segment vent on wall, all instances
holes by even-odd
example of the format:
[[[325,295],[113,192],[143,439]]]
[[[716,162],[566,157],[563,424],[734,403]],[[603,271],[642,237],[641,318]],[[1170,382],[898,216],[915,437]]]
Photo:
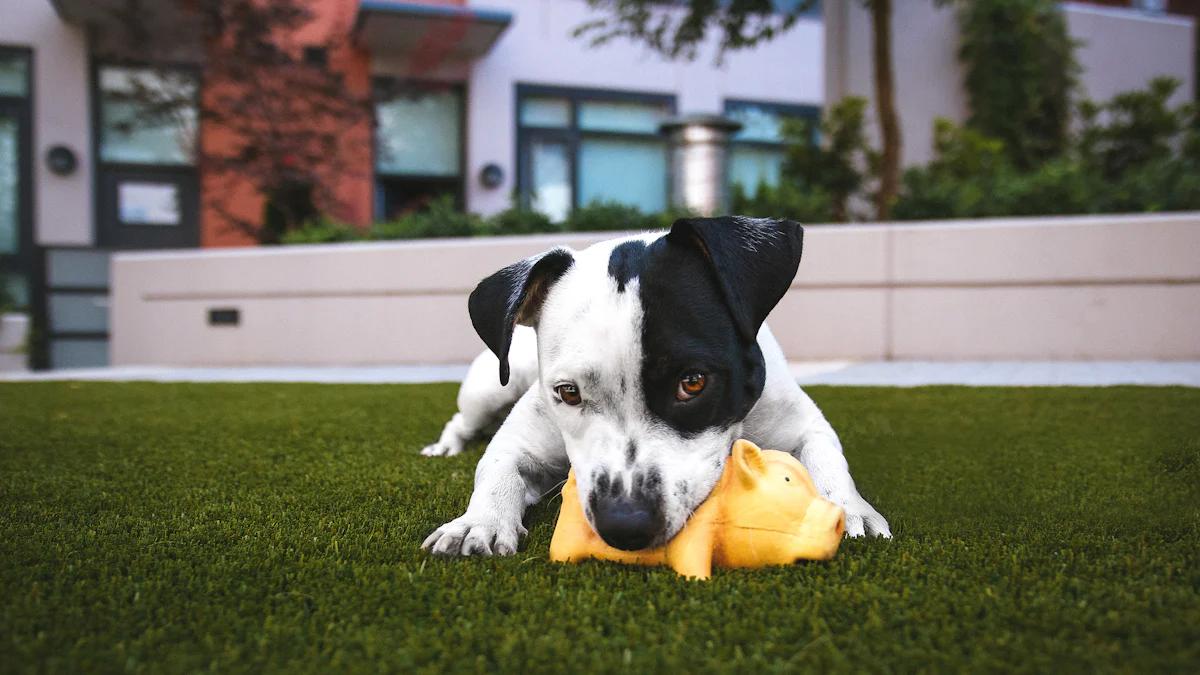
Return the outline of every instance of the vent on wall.
[[[215,308],[208,311],[208,323],[212,326],[237,326],[240,322],[240,311],[235,308]]]

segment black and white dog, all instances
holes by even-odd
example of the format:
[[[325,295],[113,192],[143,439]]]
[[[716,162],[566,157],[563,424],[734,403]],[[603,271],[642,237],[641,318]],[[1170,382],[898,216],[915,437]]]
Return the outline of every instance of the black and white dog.
[[[801,258],[803,228],[795,222],[725,217],[679,220],[668,231],[599,243],[578,252],[560,247],[513,264],[483,280],[469,297],[469,311],[474,327],[489,349],[474,361],[458,395],[459,411],[423,455],[452,455],[512,407],[477,466],[474,491],[465,514],[434,531],[421,546],[439,555],[511,555],[517,551],[524,511],[575,469],[581,503],[592,527],[608,544],[628,551],[660,546],[670,540],[716,485],[735,439],[746,438],[762,447],[789,451],[806,465],[821,495],[846,509],[846,534],[891,536],[887,521],[858,494],[835,431],[791,376],[784,355],[764,321],[791,284]]]

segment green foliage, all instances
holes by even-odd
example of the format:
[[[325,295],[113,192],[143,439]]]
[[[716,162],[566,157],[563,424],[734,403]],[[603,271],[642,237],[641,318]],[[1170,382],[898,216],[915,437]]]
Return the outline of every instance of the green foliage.
[[[822,223],[833,222],[831,207],[832,203],[828,194],[819,187],[808,190],[802,189],[793,182],[783,181],[780,185],[772,187],[761,181],[752,195],[748,195],[741,184],[735,184],[732,190],[731,213],[757,218],[789,219],[804,223]]]
[[[1106,105],[1097,105],[1089,101],[1081,102],[1080,109],[1082,128],[1080,135],[1080,153],[1083,160],[1094,166],[1107,180],[1120,179],[1128,172],[1172,156],[1172,143],[1184,128],[1193,110],[1193,106],[1185,106],[1178,110],[1171,110],[1167,103],[1180,85],[1179,81],[1170,77],[1159,77],[1152,79],[1147,89],[1119,93]]]
[[[562,229],[560,225],[552,222],[550,218],[541,212],[514,204],[513,206],[488,218],[479,234],[490,235],[514,235],[558,232]]]
[[[1083,124],[1070,152],[1023,172],[1011,162],[1002,140],[987,137],[974,128],[958,127],[943,119],[935,124],[935,157],[927,166],[910,168],[904,175],[904,188],[892,212],[898,220],[1169,211],[1200,209],[1200,164],[1196,155],[1196,107],[1188,104],[1171,111],[1167,104],[1178,83],[1162,77],[1153,81],[1147,90],[1122,93],[1103,106],[1086,102],[1079,107]]]
[[[1197,497],[1200,390],[1184,388],[922,388],[809,387],[841,438],[858,487],[891,523],[895,540],[846,540],[833,560],[751,570],[716,570],[710,582],[689,582],[667,569],[594,562],[564,566],[546,559],[559,503],[554,496],[531,508],[517,556],[440,560],[418,550],[424,536],[466,508],[482,442],[456,457],[431,460],[418,454],[455,410],[456,385],[173,384],[61,382],[0,384],[0,636],[0,672],[440,673],[969,672],[1196,672],[1200,665],[1200,502]]]
[[[748,192],[747,186],[735,185],[732,196],[733,213],[758,217],[774,217],[778,214],[786,214],[801,222],[843,222],[852,219],[850,204],[852,199],[869,197],[866,188],[878,163],[878,154],[868,146],[864,130],[867,101],[860,97],[847,97],[833,107],[818,121],[799,119],[786,119],[782,130],[786,146],[786,153],[779,186],[757,185],[753,193]]]
[[[866,197],[863,190],[879,161],[878,153],[872,150],[867,143],[864,130],[867,100],[860,97],[847,97],[832,107],[816,126],[816,134],[812,121],[791,119],[785,121],[783,131],[788,150],[782,173],[784,179],[820,194],[828,195],[831,220],[841,222],[849,219],[849,200],[854,197]]]
[[[395,220],[375,224],[370,231],[370,238],[376,240],[392,240],[447,237],[470,237],[483,231],[483,221],[476,215],[459,211],[455,206],[453,196],[445,195],[431,201],[425,211],[406,214]]]
[[[571,232],[642,231],[660,228],[660,221],[656,216],[642,213],[637,207],[611,202],[597,201],[577,209],[570,213],[564,223],[564,230]]]
[[[306,224],[300,228],[284,232],[280,238],[279,244],[305,244],[328,243],[355,241],[364,239],[365,234],[361,229],[351,225],[335,221],[324,215],[320,215],[317,219]]]
[[[1067,151],[1072,93],[1076,85],[1079,68],[1074,57],[1075,43],[1070,37],[1062,11],[1054,0],[964,0],[957,3],[960,28],[959,58],[965,67],[964,85],[971,111],[967,124],[982,134],[1002,141],[1012,164],[1022,171],[1029,170]]]
[[[630,39],[643,44],[669,58],[695,59],[710,30],[716,35],[718,61],[727,52],[750,48],[778,37],[792,28],[800,17],[819,6],[819,0],[794,0],[780,2],[776,0],[685,0],[666,2],[659,0],[587,0],[594,18],[576,28],[573,36],[589,38],[592,46],[601,46],[615,39]]]

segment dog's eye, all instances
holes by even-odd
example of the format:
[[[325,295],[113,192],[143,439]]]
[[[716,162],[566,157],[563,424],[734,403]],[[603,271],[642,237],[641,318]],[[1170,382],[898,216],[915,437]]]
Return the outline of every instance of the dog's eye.
[[[681,378],[677,392],[677,400],[682,401],[690,400],[703,391],[706,384],[706,378],[704,374],[698,373],[692,373]]]
[[[564,384],[556,386],[555,390],[563,402],[572,406],[578,406],[582,401],[578,386],[571,384]]]

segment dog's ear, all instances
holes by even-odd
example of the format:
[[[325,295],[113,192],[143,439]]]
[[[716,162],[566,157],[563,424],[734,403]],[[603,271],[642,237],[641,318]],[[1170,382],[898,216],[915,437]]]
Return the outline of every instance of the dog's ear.
[[[763,322],[788,289],[797,271],[802,252],[803,230],[799,223],[787,220],[755,219],[727,216],[714,218],[680,219],[674,223],[667,237],[674,244],[697,247],[706,258],[714,271],[725,300],[744,339],[753,343]]]
[[[574,263],[572,252],[565,248],[555,248],[543,254],[525,259],[496,272],[479,283],[469,297],[468,309],[475,330],[488,347],[500,359],[499,374],[502,386],[508,384],[510,373],[508,356],[515,324],[533,325],[549,289]]]

